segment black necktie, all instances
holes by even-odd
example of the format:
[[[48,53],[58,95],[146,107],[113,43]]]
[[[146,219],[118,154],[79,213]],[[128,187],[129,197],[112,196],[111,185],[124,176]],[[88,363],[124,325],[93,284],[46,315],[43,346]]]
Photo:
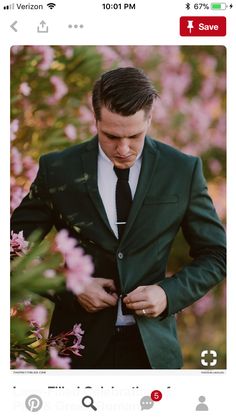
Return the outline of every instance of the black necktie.
[[[114,166],[114,170],[118,178],[116,186],[116,199],[117,219],[117,223],[119,239],[122,237],[128,217],[132,203],[132,196],[130,188],[128,181],[129,177],[129,169],[119,169]]]

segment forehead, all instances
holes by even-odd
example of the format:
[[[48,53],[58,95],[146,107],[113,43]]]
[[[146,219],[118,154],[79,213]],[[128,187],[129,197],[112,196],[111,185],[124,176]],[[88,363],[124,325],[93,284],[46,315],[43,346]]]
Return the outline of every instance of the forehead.
[[[141,110],[137,112],[133,115],[128,116],[124,116],[110,111],[107,108],[103,107],[101,109],[101,118],[98,122],[98,127],[102,129],[103,131],[113,135],[120,136],[124,136],[122,135],[129,136],[134,135],[144,130],[146,125],[147,118],[145,112]]]

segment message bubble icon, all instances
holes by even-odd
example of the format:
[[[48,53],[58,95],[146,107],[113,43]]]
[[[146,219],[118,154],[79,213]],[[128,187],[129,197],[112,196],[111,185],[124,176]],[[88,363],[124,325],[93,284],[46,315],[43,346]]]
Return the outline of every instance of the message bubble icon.
[[[152,408],[154,403],[150,396],[143,396],[140,401],[141,409],[142,410],[148,410]]]

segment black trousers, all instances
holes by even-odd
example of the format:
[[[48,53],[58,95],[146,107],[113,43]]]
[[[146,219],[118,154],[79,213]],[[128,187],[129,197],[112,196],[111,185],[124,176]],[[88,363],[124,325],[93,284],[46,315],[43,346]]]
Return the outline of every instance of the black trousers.
[[[97,362],[95,366],[96,369],[151,369],[151,367],[145,351],[139,331],[136,325],[130,326],[122,326],[116,327],[114,336],[111,339],[103,354]]]

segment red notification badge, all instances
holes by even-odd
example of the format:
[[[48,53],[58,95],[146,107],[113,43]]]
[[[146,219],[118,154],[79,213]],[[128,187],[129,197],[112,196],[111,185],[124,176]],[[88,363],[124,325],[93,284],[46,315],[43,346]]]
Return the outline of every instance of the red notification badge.
[[[155,391],[152,391],[151,395],[151,399],[155,402],[159,402],[162,398],[162,394],[161,391],[157,390],[153,390]]]

